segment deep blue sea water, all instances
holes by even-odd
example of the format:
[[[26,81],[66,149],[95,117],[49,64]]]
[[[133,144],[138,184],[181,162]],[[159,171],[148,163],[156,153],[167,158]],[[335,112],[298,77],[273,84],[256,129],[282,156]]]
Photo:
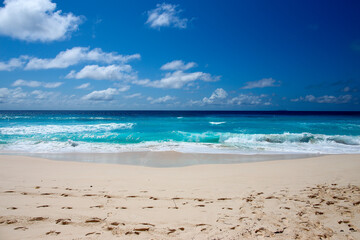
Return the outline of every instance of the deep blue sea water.
[[[360,112],[214,112],[192,111],[0,111],[0,152],[25,153],[61,153],[88,152],[111,153],[139,151],[169,151],[211,153],[267,154],[276,153],[319,153],[326,154],[349,153],[360,153]]]

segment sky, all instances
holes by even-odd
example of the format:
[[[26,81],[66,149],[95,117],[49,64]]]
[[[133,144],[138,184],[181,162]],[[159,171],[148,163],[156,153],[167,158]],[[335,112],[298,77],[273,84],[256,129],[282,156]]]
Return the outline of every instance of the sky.
[[[67,0],[1,0],[0,7],[0,110],[263,110],[360,111],[360,1],[309,0],[246,0],[242,1],[194,0],[170,1],[136,0],[73,1]]]

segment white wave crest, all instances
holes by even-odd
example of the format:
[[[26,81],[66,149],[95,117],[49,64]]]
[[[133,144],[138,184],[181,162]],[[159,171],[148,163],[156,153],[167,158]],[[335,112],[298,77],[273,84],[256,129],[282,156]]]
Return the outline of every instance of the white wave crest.
[[[104,124],[82,125],[46,125],[26,126],[22,126],[6,127],[0,128],[0,134],[7,135],[20,135],[43,134],[66,133],[89,132],[103,132],[119,129],[132,129],[135,123],[107,123],[109,124]]]
[[[208,122],[212,125],[220,125],[225,123],[227,122]]]

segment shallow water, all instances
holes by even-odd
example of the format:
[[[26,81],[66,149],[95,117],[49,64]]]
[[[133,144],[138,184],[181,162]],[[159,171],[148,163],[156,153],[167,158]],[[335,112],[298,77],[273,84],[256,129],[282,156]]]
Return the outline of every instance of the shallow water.
[[[360,113],[322,112],[204,112],[179,111],[0,111],[0,152],[25,153],[102,153],[174,151],[186,153],[220,153],[249,155],[254,154],[327,154],[360,153]]]

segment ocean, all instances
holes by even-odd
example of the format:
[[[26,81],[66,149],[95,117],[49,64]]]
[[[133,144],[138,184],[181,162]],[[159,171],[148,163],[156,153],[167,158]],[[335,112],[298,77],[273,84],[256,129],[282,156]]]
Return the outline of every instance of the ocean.
[[[110,153],[133,152],[150,152],[173,151],[187,153],[218,153],[241,154],[337,154],[360,153],[360,112],[290,112],[286,111],[256,112],[210,111],[0,111],[0,153]]]

